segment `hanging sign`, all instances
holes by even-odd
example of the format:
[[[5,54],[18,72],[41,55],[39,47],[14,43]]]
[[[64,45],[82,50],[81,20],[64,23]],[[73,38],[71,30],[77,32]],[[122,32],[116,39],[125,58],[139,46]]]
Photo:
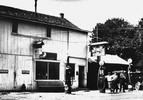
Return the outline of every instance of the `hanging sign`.
[[[33,44],[33,47],[36,48],[42,48],[42,47],[44,44],[45,43],[41,40],[37,41],[36,40]]]
[[[35,54],[35,58],[39,58],[40,56],[41,54],[42,56],[42,47],[44,44],[43,40],[37,40],[39,41],[34,41],[33,46]]]

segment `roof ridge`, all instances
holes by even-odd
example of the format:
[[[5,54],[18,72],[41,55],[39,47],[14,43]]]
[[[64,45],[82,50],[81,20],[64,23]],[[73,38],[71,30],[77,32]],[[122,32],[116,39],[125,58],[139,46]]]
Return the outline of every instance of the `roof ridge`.
[[[62,27],[63,27],[79,31],[88,32],[86,31],[81,29],[65,18],[63,18],[55,16],[44,14],[40,13],[36,13],[32,11],[25,10],[13,7],[6,6],[2,5],[0,5],[0,14],[7,16],[12,16],[12,17],[25,19],[32,20],[39,22],[43,22],[48,24],[51,25]]]
[[[13,9],[26,12],[34,13],[36,12],[27,10],[14,7],[10,6],[8,6],[0,5],[0,7],[5,7],[6,8]],[[59,18],[61,17],[50,15],[48,15],[43,13],[37,12],[37,14],[48,16]]]

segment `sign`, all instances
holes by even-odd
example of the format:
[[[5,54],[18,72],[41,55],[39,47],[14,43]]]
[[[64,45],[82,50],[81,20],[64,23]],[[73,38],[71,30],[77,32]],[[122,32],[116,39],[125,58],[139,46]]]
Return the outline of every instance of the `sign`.
[[[4,69],[0,69],[0,74],[7,74],[8,72],[8,70]]]
[[[22,74],[30,74],[30,71],[28,70],[22,70]]]
[[[104,46],[98,46],[96,47],[92,47],[92,51],[90,52],[92,52],[92,56],[101,56],[105,55],[105,50]]]

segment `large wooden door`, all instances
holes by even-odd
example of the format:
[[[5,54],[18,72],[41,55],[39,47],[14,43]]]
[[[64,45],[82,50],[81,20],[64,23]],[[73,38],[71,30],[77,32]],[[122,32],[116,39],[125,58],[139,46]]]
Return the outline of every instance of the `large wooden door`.
[[[16,90],[20,90],[23,84],[25,84],[26,88],[26,90],[31,90],[32,88],[33,75],[32,62],[32,57],[22,56],[17,56],[16,59],[16,65],[14,69],[14,74],[15,72],[14,79],[14,86]]]
[[[13,55],[6,55],[0,54],[0,91],[11,90],[13,90],[14,84],[14,80],[13,79],[14,75],[13,71],[14,73],[15,60],[15,56]]]

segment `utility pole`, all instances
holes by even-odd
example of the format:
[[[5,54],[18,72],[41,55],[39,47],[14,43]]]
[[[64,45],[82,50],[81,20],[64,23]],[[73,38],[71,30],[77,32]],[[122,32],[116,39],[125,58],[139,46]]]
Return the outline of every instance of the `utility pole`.
[[[97,36],[97,43],[98,41],[98,24],[97,26],[96,32]]]
[[[39,0],[35,0],[35,13],[37,13],[37,1]]]

